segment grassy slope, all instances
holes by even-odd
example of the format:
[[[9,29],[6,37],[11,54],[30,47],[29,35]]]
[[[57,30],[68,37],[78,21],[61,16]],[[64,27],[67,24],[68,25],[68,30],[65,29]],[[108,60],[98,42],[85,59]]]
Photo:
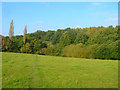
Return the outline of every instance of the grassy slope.
[[[37,87],[46,88],[61,88],[59,87],[66,88],[78,88],[76,87],[83,88],[105,88],[103,87],[113,88],[118,87],[118,61],[106,60],[85,59],[79,58],[72,58],[62,57],[48,56],[34,55],[28,54],[8,53],[3,53],[2,58],[2,65],[3,74],[2,72],[3,80],[3,84],[2,82],[3,88],[16,88],[39,88]]]

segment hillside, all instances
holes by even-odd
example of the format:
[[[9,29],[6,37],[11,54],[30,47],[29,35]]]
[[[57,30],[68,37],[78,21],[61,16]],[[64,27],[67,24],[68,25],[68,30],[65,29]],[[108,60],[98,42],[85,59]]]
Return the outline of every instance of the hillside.
[[[10,53],[2,53],[2,87],[5,88],[117,88],[118,86],[118,61],[116,60],[104,60],[92,59],[74,58],[60,57],[52,56],[34,55],[30,54]]]

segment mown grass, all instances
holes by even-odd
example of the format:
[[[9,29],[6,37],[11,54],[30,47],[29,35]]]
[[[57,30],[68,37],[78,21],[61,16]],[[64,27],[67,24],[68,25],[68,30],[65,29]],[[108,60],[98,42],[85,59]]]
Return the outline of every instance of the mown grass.
[[[62,57],[50,56],[35,55],[29,54],[9,53],[2,53],[2,87],[5,88],[117,88],[118,86],[118,61],[116,60],[103,60],[93,59],[73,58]]]

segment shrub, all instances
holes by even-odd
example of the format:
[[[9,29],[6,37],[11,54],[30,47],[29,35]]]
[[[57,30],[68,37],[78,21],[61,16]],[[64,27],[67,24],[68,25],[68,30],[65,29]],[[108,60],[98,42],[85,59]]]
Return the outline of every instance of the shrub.
[[[118,40],[115,42],[109,41],[106,43],[100,45],[94,52],[94,54],[95,58],[100,59],[120,59],[119,56],[119,49],[118,44],[119,40]]]
[[[46,56],[47,55],[51,55],[58,56],[60,54],[60,50],[58,46],[56,45],[52,45],[48,47],[47,47],[45,51]]]
[[[31,53],[32,51],[29,43],[25,43],[27,44],[23,45],[23,47],[21,47],[20,51],[23,53]]]

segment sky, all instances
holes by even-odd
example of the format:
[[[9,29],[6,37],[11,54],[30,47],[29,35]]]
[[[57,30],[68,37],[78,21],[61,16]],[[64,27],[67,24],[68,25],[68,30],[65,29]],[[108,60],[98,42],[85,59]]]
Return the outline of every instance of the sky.
[[[27,31],[28,33],[32,33],[38,30],[42,30],[44,31],[51,30],[64,29],[69,27],[72,28],[81,27],[79,28],[91,27],[104,26],[106,27],[111,25],[115,26],[118,25],[118,2],[3,2],[2,5],[2,35],[7,36],[8,36],[10,25],[11,20],[13,19],[14,25],[14,35],[22,35],[25,25],[27,25]]]

